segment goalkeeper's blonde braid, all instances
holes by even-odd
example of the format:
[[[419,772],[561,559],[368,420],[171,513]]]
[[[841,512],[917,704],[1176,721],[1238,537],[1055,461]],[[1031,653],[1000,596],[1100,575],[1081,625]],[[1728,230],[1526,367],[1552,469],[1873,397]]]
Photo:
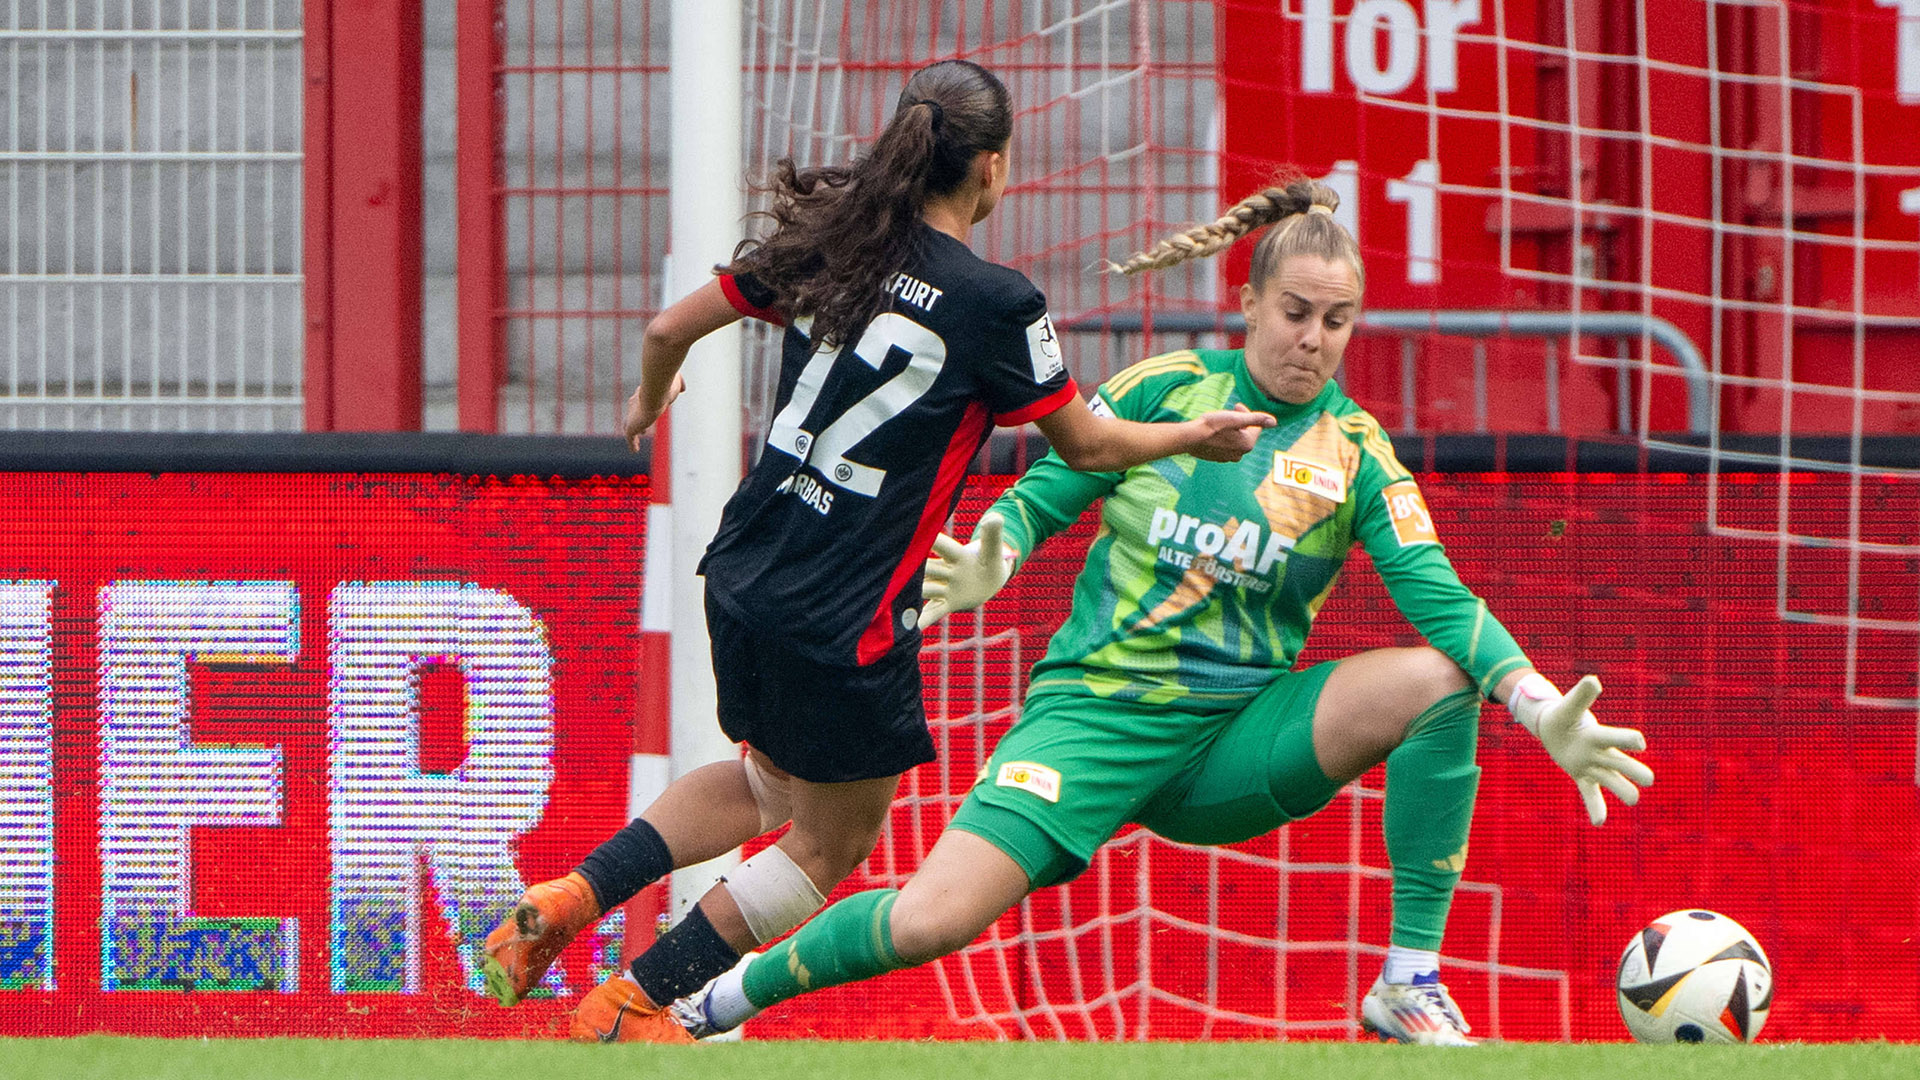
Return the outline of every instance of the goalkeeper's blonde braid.
[[[1248,197],[1224,213],[1214,222],[1198,225],[1164,238],[1149,249],[1135,253],[1120,263],[1108,263],[1106,269],[1110,272],[1128,275],[1148,270],[1165,269],[1194,258],[1206,258],[1224,250],[1252,230],[1286,216],[1279,208],[1287,202],[1285,188],[1270,187]]]
[[[1284,259],[1296,255],[1310,255],[1350,264],[1364,289],[1365,271],[1358,247],[1351,234],[1332,216],[1339,205],[1339,195],[1324,183],[1302,178],[1269,187],[1242,200],[1215,221],[1177,233],[1119,263],[1107,263],[1107,271],[1125,274],[1174,266],[1189,259],[1209,257],[1229,248],[1240,238],[1269,224],[1279,223],[1259,240],[1250,267],[1249,284],[1258,290]]]

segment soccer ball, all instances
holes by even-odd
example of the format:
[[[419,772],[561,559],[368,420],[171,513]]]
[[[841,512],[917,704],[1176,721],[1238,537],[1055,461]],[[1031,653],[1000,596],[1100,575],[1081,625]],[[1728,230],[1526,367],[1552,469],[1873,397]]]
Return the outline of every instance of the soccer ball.
[[[1621,957],[1617,981],[1619,1010],[1632,1036],[1641,1043],[1749,1043],[1758,1035],[1768,1015],[1774,993],[1771,966],[1759,943],[1738,922],[1710,910],[1688,909],[1665,914],[1634,935]]]

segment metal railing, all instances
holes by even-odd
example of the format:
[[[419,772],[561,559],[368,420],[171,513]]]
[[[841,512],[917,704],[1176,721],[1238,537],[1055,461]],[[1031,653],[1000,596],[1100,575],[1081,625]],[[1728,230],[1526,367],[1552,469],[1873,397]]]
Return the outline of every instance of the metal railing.
[[[17,5],[0,17],[0,355],[0,428],[298,430],[302,425],[302,30],[297,11],[279,3],[224,16],[146,3],[83,12]]]
[[[1712,427],[1712,377],[1698,347],[1675,324],[1657,317],[1625,312],[1513,312],[1492,310],[1375,309],[1362,313],[1360,331],[1393,333],[1403,339],[1401,392],[1404,417],[1414,416],[1419,372],[1413,338],[1430,335],[1469,338],[1475,342],[1474,368],[1475,430],[1487,431],[1489,384],[1485,340],[1497,336],[1546,339],[1545,380],[1549,431],[1559,432],[1558,358],[1553,341],[1578,335],[1613,339],[1623,344],[1637,337],[1661,346],[1674,360],[1673,368],[1647,366],[1622,354],[1609,358],[1584,357],[1580,363],[1616,368],[1624,380],[1629,369],[1646,366],[1656,373],[1679,376],[1686,383],[1688,432],[1705,435]],[[1239,312],[1219,313],[1173,312],[1155,315],[1149,324],[1139,312],[1119,312],[1061,322],[1060,329],[1073,334],[1140,334],[1150,329],[1155,335],[1243,334],[1246,322]],[[1629,428],[1628,395],[1622,392],[1616,422],[1621,431]]]

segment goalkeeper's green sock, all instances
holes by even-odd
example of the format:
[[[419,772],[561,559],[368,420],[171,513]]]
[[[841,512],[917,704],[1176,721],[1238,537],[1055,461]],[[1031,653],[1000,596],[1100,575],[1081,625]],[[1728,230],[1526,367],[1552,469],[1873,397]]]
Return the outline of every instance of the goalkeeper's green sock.
[[[909,966],[894,950],[889,917],[899,892],[893,888],[856,893],[826,908],[793,934],[748,965],[743,977],[744,996],[759,1010],[803,993],[865,979]]]
[[[1470,827],[1481,769],[1475,764],[1481,700],[1471,688],[1442,698],[1411,721],[1402,744],[1388,755],[1383,830],[1393,874],[1392,945],[1436,952],[1440,947],[1454,891],[1464,869]]]

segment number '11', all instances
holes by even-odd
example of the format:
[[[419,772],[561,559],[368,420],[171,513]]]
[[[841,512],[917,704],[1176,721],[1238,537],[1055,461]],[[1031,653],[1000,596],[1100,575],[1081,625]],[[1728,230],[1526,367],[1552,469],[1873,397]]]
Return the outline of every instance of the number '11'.
[[[1407,246],[1406,280],[1414,284],[1430,284],[1439,281],[1438,244],[1438,200],[1439,170],[1436,162],[1424,159],[1417,162],[1405,177],[1387,182],[1387,199],[1405,205]],[[1353,235],[1357,243],[1362,242],[1359,214],[1359,174],[1357,161],[1342,160],[1335,163],[1330,174],[1320,179],[1340,196],[1340,206],[1334,215]]]

